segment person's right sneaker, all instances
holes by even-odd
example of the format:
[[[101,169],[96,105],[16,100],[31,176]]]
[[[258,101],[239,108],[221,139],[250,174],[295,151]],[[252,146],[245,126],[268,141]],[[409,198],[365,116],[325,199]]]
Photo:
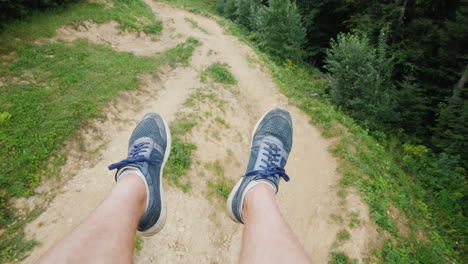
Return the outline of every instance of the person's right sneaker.
[[[231,219],[236,222],[243,223],[242,215],[243,201],[246,193],[258,183],[263,182],[270,185],[277,194],[279,183],[281,177],[286,181],[290,180],[284,169],[290,152],[292,147],[292,121],[289,112],[283,109],[276,108],[267,112],[258,122],[253,131],[251,147],[251,153],[246,172],[232,190],[227,201],[227,212]]]

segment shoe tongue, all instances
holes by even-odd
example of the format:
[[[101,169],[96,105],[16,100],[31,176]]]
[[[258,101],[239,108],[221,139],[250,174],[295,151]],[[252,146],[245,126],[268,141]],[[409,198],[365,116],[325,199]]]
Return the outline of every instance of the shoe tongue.
[[[152,151],[155,146],[154,141],[152,138],[147,137],[143,137],[134,141],[134,142],[130,147],[128,151],[130,154],[130,152],[133,148],[133,146],[134,146],[141,143],[150,143],[146,145],[146,148],[142,149],[142,151],[137,155],[141,155],[147,158],[150,158],[150,155]]]
[[[264,160],[268,160],[267,155],[269,155],[269,151],[265,149],[271,149],[269,145],[267,144],[273,144],[272,148],[273,147],[279,148],[279,152],[272,152],[280,155],[274,158],[278,160],[279,161],[274,162],[275,166],[281,167],[281,161],[285,154],[285,153],[282,142],[278,139],[275,137],[270,136],[266,136],[261,142],[260,147],[259,145],[257,160],[253,169],[254,170],[262,170],[264,169],[260,166],[266,166],[265,162],[261,161]]]

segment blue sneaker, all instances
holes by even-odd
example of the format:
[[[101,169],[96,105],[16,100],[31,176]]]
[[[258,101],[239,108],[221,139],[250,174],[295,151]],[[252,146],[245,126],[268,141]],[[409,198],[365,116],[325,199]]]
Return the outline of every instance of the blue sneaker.
[[[272,186],[276,194],[278,190],[279,181],[280,177],[289,182],[289,178],[284,169],[290,152],[292,147],[292,121],[289,113],[285,109],[276,108],[266,113],[258,122],[253,131],[251,147],[251,153],[246,172],[232,190],[227,201],[227,210],[231,219],[236,222],[243,223],[242,216],[243,202],[246,192],[260,182],[263,181]]]
[[[166,210],[163,193],[162,184],[162,172],[169,155],[171,147],[171,140],[170,131],[166,123],[158,114],[152,113],[147,113],[134,130],[129,141],[128,158],[109,166],[109,170],[118,169],[115,176],[116,180],[126,171],[134,172],[144,180],[147,190],[147,202],[146,211],[139,221],[138,228],[142,235],[149,236],[156,234],[163,228],[166,220]]]

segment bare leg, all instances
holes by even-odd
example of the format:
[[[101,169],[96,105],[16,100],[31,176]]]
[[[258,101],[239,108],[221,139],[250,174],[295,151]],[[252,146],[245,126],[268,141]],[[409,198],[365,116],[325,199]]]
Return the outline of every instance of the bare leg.
[[[240,263],[312,263],[306,253],[284,219],[279,210],[275,195],[273,189],[265,184],[258,184],[246,193],[244,200],[242,215],[244,222],[243,238],[240,259]]]
[[[133,259],[133,251],[137,225],[139,220],[145,211],[146,201],[146,188],[142,180],[136,174],[127,174],[122,177],[110,194],[101,204],[98,208],[93,211],[89,217],[60,242],[53,247],[44,255],[39,259],[38,263],[131,263]]]

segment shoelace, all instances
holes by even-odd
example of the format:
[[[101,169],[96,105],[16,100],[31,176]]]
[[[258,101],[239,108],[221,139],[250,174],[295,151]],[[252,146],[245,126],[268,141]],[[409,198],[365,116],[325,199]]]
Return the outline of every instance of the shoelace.
[[[290,180],[289,176],[286,174],[284,169],[276,165],[276,162],[280,162],[279,161],[278,157],[282,156],[278,152],[282,150],[274,144],[266,142],[267,147],[263,148],[269,153],[262,153],[268,159],[260,159],[266,165],[259,165],[264,170],[258,170],[249,172],[244,176],[250,176],[257,175],[262,178],[266,178],[277,175],[283,178],[286,182]]]
[[[131,149],[127,158],[119,162],[112,164],[108,167],[109,170],[118,169],[123,167],[127,165],[139,162],[147,162],[152,164],[160,162],[159,160],[155,159],[151,159],[146,157],[142,155],[139,155],[144,152],[145,152],[145,150],[149,148],[149,142],[142,142],[132,146],[132,149]]]

